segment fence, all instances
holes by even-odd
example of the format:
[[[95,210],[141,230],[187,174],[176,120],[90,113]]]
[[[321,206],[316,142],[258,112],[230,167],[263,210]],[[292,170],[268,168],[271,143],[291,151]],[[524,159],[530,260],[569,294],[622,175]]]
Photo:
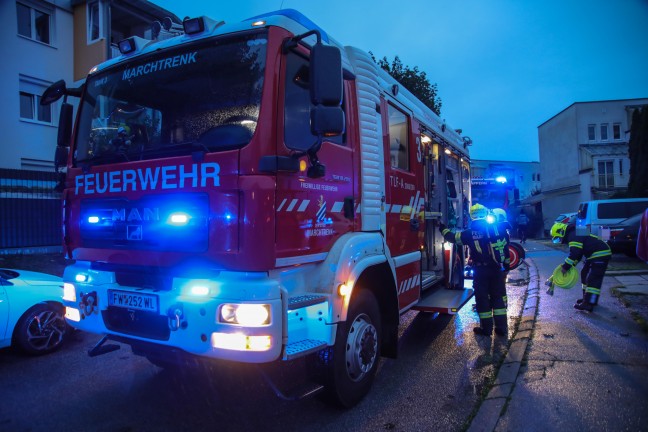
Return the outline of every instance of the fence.
[[[0,253],[20,252],[24,253],[33,250],[42,250],[48,248],[60,248],[62,241],[62,210],[61,193],[55,190],[59,174],[52,172],[0,169]]]

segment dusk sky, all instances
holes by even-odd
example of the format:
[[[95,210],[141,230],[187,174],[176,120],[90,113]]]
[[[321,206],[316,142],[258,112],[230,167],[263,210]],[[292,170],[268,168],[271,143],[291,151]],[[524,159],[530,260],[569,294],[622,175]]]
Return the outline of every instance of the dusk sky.
[[[254,0],[242,1],[152,0],[181,18],[203,15],[228,22],[236,22],[263,13],[282,8],[296,9],[315,22],[339,42],[373,52],[377,58],[399,56],[404,64],[426,72],[431,82],[438,84],[438,93],[442,101],[441,116],[451,127],[463,129],[463,134],[472,137],[471,158],[478,159],[522,161],[539,161],[537,127],[575,102],[648,97],[648,0],[411,0],[405,1],[369,0]]]

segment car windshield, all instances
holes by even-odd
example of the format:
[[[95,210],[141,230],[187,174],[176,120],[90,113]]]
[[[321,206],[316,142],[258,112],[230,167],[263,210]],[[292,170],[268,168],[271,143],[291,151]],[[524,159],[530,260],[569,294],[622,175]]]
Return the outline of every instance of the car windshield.
[[[7,280],[14,279],[18,277],[19,277],[19,273],[13,270],[8,269],[0,268],[0,278]]]
[[[76,136],[75,163],[88,163],[94,165],[135,160],[187,155],[198,150],[209,151],[220,151],[243,147],[249,142],[256,128],[262,92],[266,53],[267,33],[263,31],[227,38],[211,39],[207,42],[162,52],[118,65],[88,78],[80,112]]]

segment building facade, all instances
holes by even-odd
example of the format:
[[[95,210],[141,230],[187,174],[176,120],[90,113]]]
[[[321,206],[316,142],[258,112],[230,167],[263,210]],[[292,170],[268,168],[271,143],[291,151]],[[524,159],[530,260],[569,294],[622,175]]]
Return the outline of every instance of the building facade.
[[[540,125],[538,129],[540,164],[540,172],[542,180],[542,193],[530,199],[530,203],[541,201],[545,230],[549,229],[554,219],[558,214],[576,211],[580,202],[584,201],[609,198],[627,189],[630,163],[628,155],[628,145],[633,111],[648,104],[648,98],[584,102],[574,103]]]
[[[69,86],[80,85],[92,66],[118,55],[117,42],[129,36],[148,37],[167,32],[162,25],[154,26],[155,21],[168,23],[168,29],[180,24],[179,17],[145,0],[4,0],[0,2],[0,55],[6,60],[0,70],[0,92],[3,96],[0,124],[3,136],[0,146],[0,252],[8,250],[20,252],[43,246],[60,244],[60,195],[54,190],[58,179],[54,170],[54,156],[58,133],[58,117],[62,100],[47,107],[39,104],[43,91],[54,82],[64,79]]]

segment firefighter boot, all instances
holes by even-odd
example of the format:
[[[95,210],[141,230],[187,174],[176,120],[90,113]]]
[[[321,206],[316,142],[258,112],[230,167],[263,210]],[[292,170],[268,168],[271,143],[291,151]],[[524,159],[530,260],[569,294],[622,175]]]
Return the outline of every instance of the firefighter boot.
[[[590,293],[586,293],[583,298],[582,302],[574,304],[574,308],[578,310],[590,312],[593,312],[594,307],[594,303],[592,301],[592,296]]]
[[[582,293],[582,297],[581,298],[576,300],[576,304],[581,304],[583,301],[584,296],[585,298],[585,285],[583,285]]]
[[[473,327],[473,332],[478,335],[491,336],[493,329],[493,321],[492,310],[484,313],[479,313],[480,317],[480,327]]]
[[[494,309],[494,321],[495,331],[496,335],[501,336],[508,336],[508,329],[507,322],[506,307],[501,309]]]

